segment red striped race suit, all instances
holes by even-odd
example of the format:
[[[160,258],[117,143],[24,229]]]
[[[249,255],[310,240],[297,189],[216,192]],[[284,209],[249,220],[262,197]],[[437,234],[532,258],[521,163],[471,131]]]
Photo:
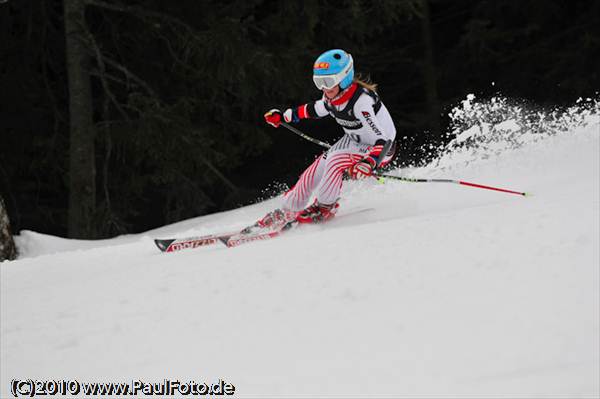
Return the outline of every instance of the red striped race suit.
[[[354,83],[330,101],[324,96],[320,100],[300,106],[296,111],[300,119],[307,118],[322,118],[330,114],[343,129],[346,134],[329,149],[318,157],[301,175],[295,186],[284,194],[282,208],[291,211],[299,211],[305,208],[314,194],[318,203],[325,204],[331,204],[336,202],[340,196],[344,171],[367,155],[378,157],[386,141],[395,139],[396,131],[393,121],[388,111],[375,92],[369,90]],[[383,166],[390,161],[393,156],[393,150],[387,154],[382,163]]]

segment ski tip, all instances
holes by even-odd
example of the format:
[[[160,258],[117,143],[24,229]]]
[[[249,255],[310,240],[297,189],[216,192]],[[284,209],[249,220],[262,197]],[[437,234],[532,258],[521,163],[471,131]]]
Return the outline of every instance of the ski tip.
[[[175,240],[176,239],[154,239],[154,242],[157,247],[163,252],[166,252],[168,248]]]

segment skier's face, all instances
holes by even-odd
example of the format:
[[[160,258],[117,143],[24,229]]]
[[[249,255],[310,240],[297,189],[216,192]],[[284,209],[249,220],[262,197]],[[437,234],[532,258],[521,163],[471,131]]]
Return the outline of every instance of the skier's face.
[[[336,97],[339,94],[340,90],[339,85],[337,85],[330,89],[324,88],[322,90],[324,94],[327,98],[332,99]]]

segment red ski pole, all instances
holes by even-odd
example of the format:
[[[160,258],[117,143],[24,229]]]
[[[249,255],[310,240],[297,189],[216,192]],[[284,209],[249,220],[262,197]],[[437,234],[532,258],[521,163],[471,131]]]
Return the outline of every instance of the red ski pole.
[[[381,174],[373,174],[372,176],[376,178],[383,183],[382,178],[384,178],[401,181],[417,183],[419,182],[432,183],[447,183],[463,185],[478,188],[525,196],[529,195],[525,192],[520,192],[506,189],[457,180],[445,179],[432,179],[410,178]],[[284,122],[281,122],[281,125],[303,138],[325,148],[330,148],[331,145],[307,135],[306,134]],[[393,142],[390,140],[385,144],[377,163],[378,166],[383,159]]]
[[[445,179],[433,179],[411,178],[380,174],[376,175],[376,176],[388,179],[417,183],[421,182],[430,183],[447,183],[463,185],[478,188],[491,190],[513,194],[524,196],[529,195],[525,192],[516,191],[490,186],[473,183],[459,180]]]

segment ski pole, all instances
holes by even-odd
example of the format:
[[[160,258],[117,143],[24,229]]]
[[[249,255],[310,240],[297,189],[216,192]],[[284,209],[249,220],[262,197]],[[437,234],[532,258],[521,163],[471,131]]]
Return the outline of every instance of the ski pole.
[[[281,126],[282,125],[289,130],[296,134],[305,139],[321,146],[325,148],[331,148],[331,145],[325,142],[319,140],[307,135],[294,127],[285,122],[281,122]]]
[[[525,192],[516,191],[490,186],[473,183],[459,180],[445,179],[434,179],[412,178],[395,176],[391,175],[381,174],[377,174],[376,176],[387,179],[416,183],[446,183],[455,184],[473,187],[478,188],[491,190],[513,194],[524,196],[529,195]]]
[[[372,175],[381,183],[383,183],[383,179],[390,179],[400,181],[416,183],[446,183],[462,185],[471,187],[484,189],[525,196],[529,195],[525,192],[521,192],[490,186],[458,180],[446,179],[436,179],[410,178],[376,173]],[[281,122],[282,125],[294,133],[307,140],[326,148],[331,148],[331,145],[307,135],[285,122]],[[393,143],[391,140],[385,144],[377,163],[378,166],[383,160],[385,155]]]
[[[328,149],[331,148],[331,145],[307,135],[294,127],[285,122],[280,122],[283,126],[292,132],[309,141]],[[385,156],[393,144],[393,140],[388,140],[385,144],[378,158],[376,168],[379,167]],[[375,175],[371,175],[381,183],[383,183],[383,178]]]
[[[296,134],[305,139],[321,146],[328,149],[331,148],[331,145],[325,142],[319,140],[307,135],[294,127],[285,122],[280,122],[284,127]],[[379,157],[378,157],[376,169],[384,159],[387,153],[393,144],[393,140],[388,140],[384,145]]]
[[[383,147],[377,160],[376,163],[375,169],[379,168],[379,167],[385,158],[390,149],[394,143],[394,141],[392,140],[387,140],[383,146]]]

